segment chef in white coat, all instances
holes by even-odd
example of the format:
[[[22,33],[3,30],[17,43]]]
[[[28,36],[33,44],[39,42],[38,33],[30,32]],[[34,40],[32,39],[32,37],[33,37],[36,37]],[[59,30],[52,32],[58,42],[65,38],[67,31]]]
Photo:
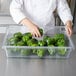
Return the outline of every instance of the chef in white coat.
[[[67,34],[70,36],[72,35],[72,22],[73,18],[71,14],[71,12],[66,0],[12,0],[11,4],[10,5],[10,13],[13,19],[17,24],[21,24],[23,25],[22,27],[22,31],[24,32],[28,32],[28,31],[34,36],[39,37],[41,36],[39,30],[39,28],[41,28],[45,31],[43,32],[48,32],[46,31],[51,30],[52,27],[55,26],[55,22],[54,13],[52,13],[56,10],[54,9],[57,9],[57,12],[60,18],[64,24],[65,25]]]

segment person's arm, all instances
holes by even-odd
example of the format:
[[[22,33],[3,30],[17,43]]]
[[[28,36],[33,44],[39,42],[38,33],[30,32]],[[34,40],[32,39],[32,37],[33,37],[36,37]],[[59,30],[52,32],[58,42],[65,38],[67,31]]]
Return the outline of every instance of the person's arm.
[[[71,20],[68,20],[65,25],[67,26],[65,28],[68,35],[69,36],[71,36],[73,32],[73,28],[72,27],[73,25]]]
[[[31,33],[34,37],[36,36],[37,37],[41,37],[41,34],[40,34],[38,26],[31,22],[28,18],[25,18],[21,20],[20,24],[26,25],[29,29]]]
[[[33,24],[35,23],[31,23],[33,22],[29,20],[26,15],[23,11],[23,0],[13,0],[10,5],[10,13],[13,19],[17,24],[21,24],[25,26],[27,26],[27,27],[33,36],[41,37],[39,36],[41,36],[38,28],[37,25]]]
[[[18,24],[19,24],[22,19],[26,18],[26,14],[23,13],[23,8],[22,4],[23,6],[23,1],[21,0],[12,0],[11,4],[10,5],[10,14],[15,22]]]
[[[58,1],[57,4],[57,10],[60,17],[66,27],[66,31],[69,36],[73,35],[72,34],[72,21],[73,19],[70,9],[66,0],[56,0]]]

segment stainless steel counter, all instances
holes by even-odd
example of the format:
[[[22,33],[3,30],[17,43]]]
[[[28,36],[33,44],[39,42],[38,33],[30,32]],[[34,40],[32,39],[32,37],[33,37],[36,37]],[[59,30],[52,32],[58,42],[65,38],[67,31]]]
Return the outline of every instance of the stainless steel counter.
[[[72,53],[70,58],[68,59],[28,59],[14,58],[6,58],[6,55],[4,50],[2,49],[1,48],[4,36],[4,34],[0,33],[0,76],[76,76],[76,53],[75,49]],[[76,40],[74,39],[76,39],[76,35],[73,35],[72,38],[74,42],[74,44],[76,44]]]

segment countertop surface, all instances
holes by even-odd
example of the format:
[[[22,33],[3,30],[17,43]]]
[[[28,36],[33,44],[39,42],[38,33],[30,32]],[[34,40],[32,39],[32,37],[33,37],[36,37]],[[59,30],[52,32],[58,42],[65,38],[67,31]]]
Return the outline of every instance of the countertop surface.
[[[2,43],[5,35],[4,33],[0,33],[0,76],[76,76],[76,50],[75,50],[71,53],[71,57],[68,59],[29,59],[15,58],[7,58],[5,52],[1,47],[2,47]],[[75,45],[76,45],[76,42],[75,38],[76,40],[76,35],[73,35],[72,38]]]

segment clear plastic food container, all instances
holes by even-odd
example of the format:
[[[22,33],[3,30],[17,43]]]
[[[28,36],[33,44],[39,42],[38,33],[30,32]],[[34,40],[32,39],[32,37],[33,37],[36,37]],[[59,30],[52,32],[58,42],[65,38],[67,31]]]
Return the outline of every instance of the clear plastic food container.
[[[55,47],[49,46],[35,46],[37,47],[31,46],[12,46],[8,44],[8,39],[12,37],[13,34],[17,32],[21,32],[21,28],[22,26],[17,25],[13,26],[14,25],[7,27],[7,31],[4,39],[3,45],[3,49],[5,50],[7,58],[8,57],[15,57],[15,58],[19,57],[22,58],[20,57],[25,58],[69,58],[72,51],[73,51],[74,47],[73,43],[70,37],[68,37],[65,31],[65,27],[63,26],[56,26],[51,28],[53,29],[47,32],[48,33],[43,35],[43,36],[48,35],[51,37],[55,34],[59,33],[63,33],[65,35],[65,39],[66,37],[68,41],[68,46],[63,47],[59,47],[53,46]],[[35,52],[39,51],[43,52],[43,56],[42,57],[39,53],[38,55],[34,53],[34,54],[31,52],[35,51],[33,52],[37,51]],[[52,31],[52,34],[51,32]]]

